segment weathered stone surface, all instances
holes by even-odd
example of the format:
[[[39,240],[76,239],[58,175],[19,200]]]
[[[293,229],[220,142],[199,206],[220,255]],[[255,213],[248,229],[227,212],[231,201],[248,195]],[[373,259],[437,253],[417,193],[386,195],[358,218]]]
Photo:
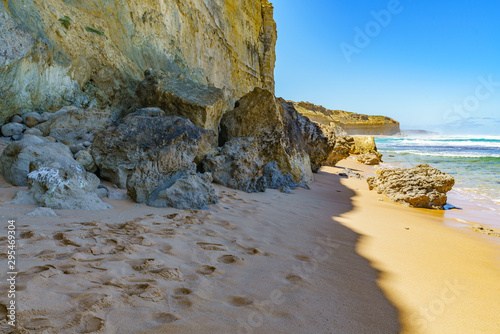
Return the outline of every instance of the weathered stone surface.
[[[107,195],[110,200],[127,200],[132,199],[128,195],[116,190],[112,190],[114,191],[110,191],[108,195]]]
[[[29,216],[37,216],[54,217],[58,217],[58,215],[50,208],[40,207],[26,214]]]
[[[27,129],[24,133],[24,135],[30,135],[39,136],[43,136],[42,132],[38,129],[34,128],[31,128]]]
[[[54,209],[100,210],[109,209],[110,205],[101,201],[95,192],[99,184],[99,179],[94,174],[88,173],[79,165],[62,168],[51,168],[43,167],[30,172],[28,176],[28,191],[20,191],[11,203],[16,204],[33,204]]]
[[[224,115],[221,122],[220,142],[223,144],[233,138],[242,137],[253,137],[258,143],[260,157],[265,164],[276,161],[280,170],[291,174],[297,182],[311,182],[313,178],[310,159],[306,150],[305,135],[298,124],[296,115],[286,108],[282,104],[270,91],[257,88],[250,93],[241,98],[236,104],[236,108]]]
[[[23,116],[22,116],[24,124],[26,124],[27,127],[31,128],[35,126],[39,123],[40,123],[41,117],[42,116],[38,113],[34,112],[30,112],[30,113],[23,114]]]
[[[96,135],[91,151],[102,177],[111,181],[121,188],[127,188],[127,176],[140,164],[153,163],[158,172],[165,174],[182,170],[195,170],[195,163],[201,162],[204,156],[215,149],[217,141],[215,131],[205,130],[195,125],[191,121],[175,116],[161,116],[155,117],[143,116],[143,110],[126,116],[122,123]]]
[[[20,135],[23,131],[25,129],[24,125],[23,125],[19,123],[8,123],[4,125],[1,128],[2,135],[6,137],[10,137],[16,135]]]
[[[21,116],[17,115],[16,115],[12,117],[11,122],[14,123],[21,123],[23,122],[23,118]]]
[[[46,0],[41,1],[26,0],[22,1],[4,1],[0,4],[0,124],[24,110],[43,110],[53,112],[68,104],[84,108],[94,107],[101,108],[129,103],[138,82],[143,79],[143,71],[149,68],[157,68],[179,75],[203,85],[211,85],[221,88],[230,104],[256,86],[274,90],[274,71],[276,32],[272,7],[267,0],[232,0],[222,1],[182,0],[157,1],[149,0],[129,0],[77,2],[73,1]]]
[[[387,195],[390,200],[413,207],[425,208],[442,209],[447,201],[447,197],[446,193],[451,190],[455,182],[453,177],[450,174],[444,173],[428,165],[419,165],[413,168],[407,168],[385,169],[381,170],[376,177],[369,177],[367,180],[370,190],[375,189],[378,193]]]
[[[172,207],[180,209],[207,209],[208,205],[217,203],[218,199],[211,183],[212,179],[211,173],[199,174],[195,173],[194,168],[189,170],[167,171],[163,168],[159,168],[155,162],[148,162],[142,164],[135,169],[133,173],[128,176],[127,185],[127,189],[128,193],[133,200],[139,203],[145,203],[150,206],[157,207]]]
[[[146,107],[157,107],[163,110],[166,115],[179,116],[191,120],[194,124],[206,129],[217,130],[222,115],[226,108],[223,90],[211,86],[201,85],[189,79],[173,77],[163,71],[148,69],[145,73],[145,80],[140,83],[136,91],[141,106]]]
[[[50,136],[61,142],[66,142],[75,144],[93,140],[95,133],[104,130],[112,125],[111,112],[108,110],[103,110],[91,109],[85,110],[70,106],[67,106],[54,113],[51,119],[37,126],[38,129],[41,130],[44,136]]]
[[[289,174],[282,174],[278,167],[277,163],[274,161],[267,164],[264,169],[263,175],[258,181],[258,183],[263,184],[265,188],[285,190],[284,191],[296,189],[297,187],[301,186],[307,189],[309,189],[307,185],[303,184],[299,184],[294,181],[293,177]]]
[[[0,168],[3,176],[6,181],[16,186],[24,186],[28,185],[27,176],[29,172],[29,167],[31,162],[36,161],[43,162],[45,167],[68,167],[78,163],[74,160],[69,148],[60,143],[54,143],[46,139],[31,135],[25,135],[23,139],[17,142],[14,142],[5,148],[0,158]]]
[[[314,121],[326,125],[331,125],[342,128],[347,133],[343,134],[339,134],[339,136],[354,135],[394,135],[400,133],[399,122],[385,116],[375,116],[359,114],[340,110],[330,110],[321,106],[306,102],[292,102],[297,110],[302,114]]]
[[[94,173],[97,171],[97,167],[92,156],[90,152],[86,150],[83,150],[78,152],[76,156],[76,160],[80,165],[84,167],[84,169],[88,172]]]
[[[362,164],[369,165],[376,165],[381,163],[382,161],[382,156],[383,155],[378,152],[373,151],[373,152],[366,153],[356,156],[356,161]]]
[[[361,154],[375,152],[377,151],[377,149],[374,137],[370,136],[355,136],[354,138],[353,136],[354,144],[353,148],[351,152],[353,154]]]
[[[249,193],[265,191],[266,187],[263,183],[259,183],[258,181],[262,174],[265,165],[259,155],[258,141],[251,137],[249,138],[234,138],[230,140],[222,147],[218,148],[218,151],[208,155],[203,162],[203,170],[212,174],[214,182],[233,189],[238,189]]]
[[[315,173],[324,165],[334,148],[331,139],[324,135],[322,128],[317,124],[313,122],[308,118],[298,113],[293,104],[281,99],[279,100],[290,116],[292,123],[295,123],[302,134],[302,138],[304,143],[304,148],[310,159],[312,171]]]

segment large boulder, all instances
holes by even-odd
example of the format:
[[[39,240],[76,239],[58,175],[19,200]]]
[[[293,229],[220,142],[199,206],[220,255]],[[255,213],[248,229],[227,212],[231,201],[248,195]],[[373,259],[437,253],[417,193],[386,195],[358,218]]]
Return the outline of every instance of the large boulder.
[[[312,166],[316,169],[322,159],[328,156],[314,151],[309,145],[317,145],[327,147],[327,139],[318,134],[316,137],[307,132],[305,124],[310,121],[298,117],[298,113],[287,105],[285,105],[270,92],[256,87],[254,90],[243,97],[236,104],[235,109],[226,113],[221,120],[220,144],[224,144],[232,138],[245,137],[253,137],[258,141],[259,155],[264,164],[276,161],[280,170],[293,176],[296,182],[303,182],[307,183],[313,181]],[[316,139],[323,137],[319,142],[309,142],[310,137]],[[312,164],[308,151],[313,155],[314,162]]]
[[[136,91],[141,106],[146,107],[156,107],[165,111],[166,115],[179,116],[191,120],[194,124],[206,129],[217,131],[221,117],[226,108],[224,94],[222,90],[212,86],[201,85],[190,80],[180,77],[174,77],[159,70],[149,69],[145,71],[145,80],[140,83]]]
[[[124,118],[122,123],[96,135],[91,151],[95,162],[100,171],[100,176],[113,182],[121,188],[127,188],[127,178],[138,166],[149,163],[153,164],[160,174],[168,174],[183,170],[196,170],[196,164],[201,162],[205,155],[215,150],[217,139],[215,132],[211,130],[205,130],[195,125],[191,121],[175,116],[166,116],[160,109],[142,109]]]
[[[129,175],[127,185],[128,193],[133,200],[139,203],[145,203],[150,206],[157,207],[173,207],[179,209],[208,209],[208,205],[218,203],[218,198],[212,185],[212,177],[210,173],[201,174],[197,173],[193,170],[180,170],[176,172],[166,172],[160,168],[153,162],[148,162],[137,167],[132,174]]]
[[[349,157],[354,146],[355,145],[354,138],[346,135],[345,131],[344,131],[337,125],[333,123],[329,125],[324,125],[320,123],[317,123],[323,132],[329,143],[333,148],[325,162],[323,164],[327,166],[334,166],[340,161]]]
[[[28,186],[27,174],[29,173],[30,163],[34,161],[39,161],[46,167],[68,167],[78,163],[74,160],[73,155],[68,147],[60,143],[54,143],[47,139],[31,135],[25,135],[22,140],[12,143],[5,148],[0,158],[0,170],[5,180],[15,186]]]
[[[82,109],[71,106],[67,106],[54,113],[52,117],[47,121],[37,126],[44,136],[51,136],[57,140],[71,145],[88,141],[92,142],[96,133],[105,129],[112,125],[111,113],[109,110],[87,109]]]
[[[356,155],[359,154],[369,153],[372,152],[377,151],[376,143],[375,142],[375,138],[372,136],[356,136],[352,138],[354,139],[354,145],[352,149],[351,153]]]
[[[356,156],[356,161],[362,164],[367,165],[377,165],[381,163],[382,161],[382,154],[378,152],[374,151],[366,153],[364,153]]]
[[[19,191],[11,203],[16,204],[33,204],[54,209],[100,210],[108,209],[112,207],[98,198],[95,192],[100,182],[98,177],[91,173],[86,172],[80,165],[75,165],[63,168],[50,168],[46,167],[38,168],[39,164],[35,162],[31,167],[37,169],[28,174],[28,191]]]
[[[252,137],[246,138],[234,138],[229,141],[222,147],[218,148],[217,152],[208,155],[203,162],[203,170],[212,174],[214,182],[218,183],[230,188],[240,190],[251,193],[254,192],[264,192],[267,188],[284,190],[282,188],[287,188],[291,190],[297,188],[299,185],[290,174],[283,175],[275,161],[264,164],[259,155],[258,141]],[[302,184],[299,186],[306,186]]]
[[[313,122],[308,118],[299,113],[295,108],[293,104],[282,99],[278,99],[290,117],[292,126],[296,125],[302,135],[304,146],[304,148],[310,159],[312,171],[316,174],[327,160],[334,148],[334,144],[324,133],[321,127],[317,123]]]
[[[447,201],[447,197],[446,193],[451,190],[455,182],[453,177],[450,174],[444,173],[428,165],[419,165],[413,168],[407,168],[385,169],[379,171],[377,177],[369,177],[367,180],[370,190],[375,189],[379,193],[387,195],[390,200],[409,206],[423,208],[442,209]]]
[[[212,173],[214,182],[218,183],[230,188],[244,191],[249,193],[263,191],[266,189],[258,181],[262,174],[265,165],[259,155],[258,141],[250,137],[248,138],[234,138],[230,140],[222,147],[218,148],[218,151],[208,155],[203,162],[203,170]]]

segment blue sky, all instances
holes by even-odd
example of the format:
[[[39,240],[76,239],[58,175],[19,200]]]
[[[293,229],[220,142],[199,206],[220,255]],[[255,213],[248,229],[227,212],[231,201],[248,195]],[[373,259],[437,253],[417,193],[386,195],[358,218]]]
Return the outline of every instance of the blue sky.
[[[500,3],[492,0],[477,2],[473,1],[363,0],[271,0],[275,8],[275,19],[278,25],[277,61],[275,70],[276,94],[287,99],[312,102],[330,108],[368,114],[387,115],[401,122],[403,128],[431,129],[440,131],[500,134],[500,19]]]

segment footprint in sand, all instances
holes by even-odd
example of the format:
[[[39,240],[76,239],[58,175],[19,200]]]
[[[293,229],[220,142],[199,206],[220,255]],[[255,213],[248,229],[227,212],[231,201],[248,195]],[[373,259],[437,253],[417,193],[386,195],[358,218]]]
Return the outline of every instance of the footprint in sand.
[[[23,324],[23,327],[28,330],[40,331],[46,329],[53,328],[53,326],[51,322],[48,318],[42,317],[34,317],[36,318],[32,318]]]
[[[207,265],[204,265],[200,267],[195,271],[198,273],[202,275],[211,275],[216,271],[216,267]]]
[[[174,322],[180,319],[174,315],[170,313],[159,313],[153,316],[153,320],[157,322],[162,324],[166,324]]]
[[[187,288],[183,287],[179,288],[178,288],[174,290],[174,294],[179,295],[190,295],[193,291]]]
[[[198,242],[197,245],[199,245],[202,249],[212,251],[227,251],[228,249],[227,247],[221,244],[209,243],[202,242]]]
[[[308,256],[304,255],[294,255],[294,257],[298,260],[307,262],[311,260],[310,259]]]
[[[95,316],[91,314],[86,314],[81,317],[78,333],[95,333],[103,329],[105,325],[105,324],[104,320]]]
[[[217,259],[218,262],[228,264],[232,264],[243,261],[243,260],[236,256],[232,255],[223,255]]]
[[[233,296],[229,298],[229,302],[232,306],[239,307],[249,306],[249,305],[253,304],[253,300],[247,297],[241,296]]]

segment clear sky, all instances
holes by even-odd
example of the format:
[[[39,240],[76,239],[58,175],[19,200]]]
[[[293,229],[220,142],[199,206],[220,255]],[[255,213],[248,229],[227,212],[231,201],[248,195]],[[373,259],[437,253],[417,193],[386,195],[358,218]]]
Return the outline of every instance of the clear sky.
[[[424,129],[441,131],[500,134],[500,2],[492,0],[479,1],[467,0],[458,1],[390,0],[271,0],[275,8],[275,17],[278,27],[277,60],[275,74],[277,95],[291,100],[312,102],[329,108],[368,114],[389,116],[401,122],[403,129]]]

